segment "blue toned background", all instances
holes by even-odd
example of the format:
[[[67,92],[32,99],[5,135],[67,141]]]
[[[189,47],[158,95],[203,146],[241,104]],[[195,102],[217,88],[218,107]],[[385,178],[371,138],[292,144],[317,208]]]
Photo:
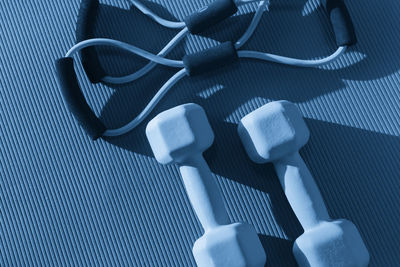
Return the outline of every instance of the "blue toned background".
[[[25,1],[1,0],[0,5],[1,173],[1,265],[87,265],[194,266],[191,249],[193,243],[203,232],[188,201],[176,166],[160,166],[153,157],[144,134],[145,123],[127,136],[91,142],[66,108],[56,81],[54,63],[55,59],[62,56],[75,41],[75,29],[80,0],[46,0]],[[236,133],[236,125],[242,116],[272,100],[287,99],[298,104],[311,130],[311,140],[301,153],[315,177],[332,217],[349,219],[357,225],[371,254],[371,266],[400,266],[399,196],[400,184],[400,77],[399,28],[400,1],[347,0],[360,42],[337,62],[322,69],[301,69],[247,60],[201,77],[185,78],[172,90],[151,115],[185,102],[195,102],[205,107],[216,136],[215,144],[205,155],[220,185],[231,220],[248,222],[255,226],[268,256],[268,266],[295,266],[291,250],[292,242],[303,231],[286,200],[271,165],[257,166],[247,158]],[[245,48],[307,58],[329,54],[335,49],[333,37],[327,18],[314,0],[271,0],[270,11],[265,13],[257,32]],[[90,84],[79,66],[77,71],[89,103],[109,128],[128,122],[145,104],[174,71],[160,66],[148,76],[135,83],[117,87]],[[103,0],[96,25],[96,36],[112,37],[132,43],[157,53],[176,32],[157,25],[123,0]],[[191,36],[169,56],[175,59],[226,40],[236,40],[249,24],[255,5],[250,5],[235,16],[199,37]],[[116,74],[128,73],[147,63],[142,59],[110,49],[98,49],[103,67],[109,72]],[[165,17],[180,19],[210,1],[206,0],[155,0],[145,3]]]

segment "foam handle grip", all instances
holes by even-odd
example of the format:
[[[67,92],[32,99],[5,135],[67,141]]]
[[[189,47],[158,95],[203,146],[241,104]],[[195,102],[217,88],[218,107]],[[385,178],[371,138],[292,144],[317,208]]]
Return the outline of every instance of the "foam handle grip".
[[[321,222],[330,220],[329,215],[320,192],[310,172],[298,152],[280,159],[273,163],[281,184],[289,203],[305,231],[314,227]]]
[[[210,48],[194,54],[184,56],[183,61],[185,68],[190,76],[194,76],[197,75],[220,68],[231,63],[235,62],[238,58],[237,52],[232,42],[226,42],[214,47]]]
[[[212,26],[220,22],[234,14],[239,10],[233,0],[216,0],[209,5],[202,8],[190,15],[184,19],[186,25],[189,31],[193,34],[198,34],[206,30]]]
[[[95,25],[99,4],[98,0],[82,0],[80,7],[76,28],[76,41],[79,42],[89,39],[94,38],[94,34],[93,29]],[[80,53],[83,67],[89,79],[92,83],[96,83],[101,82],[102,78],[106,76],[106,73],[101,66],[98,57],[95,47],[89,47],[82,49]]]
[[[79,86],[78,82],[74,68],[74,62],[73,58],[68,57],[56,60],[56,67],[58,80],[61,87],[62,92],[63,96],[68,108],[72,113],[90,137],[94,140],[102,136],[106,129],[104,125],[100,120],[94,113],[87,103],[81,90]]]
[[[335,34],[336,42],[337,46],[350,46],[356,44],[357,40],[353,24],[350,15],[346,6],[343,0],[322,0],[323,4],[326,9],[332,25]]]

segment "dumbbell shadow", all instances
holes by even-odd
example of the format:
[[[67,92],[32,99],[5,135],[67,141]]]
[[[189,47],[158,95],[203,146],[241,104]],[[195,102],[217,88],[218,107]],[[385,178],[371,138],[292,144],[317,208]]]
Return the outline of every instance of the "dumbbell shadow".
[[[371,253],[371,267],[379,259],[385,258],[388,263],[400,261],[399,256],[393,253],[387,254],[388,248],[398,246],[400,238],[398,233],[384,230],[398,224],[396,218],[400,218],[399,210],[390,208],[400,206],[400,200],[395,197],[400,187],[399,180],[392,179],[398,175],[400,144],[400,138],[346,126],[316,120],[306,119],[311,133],[311,138],[307,146],[302,149],[301,153],[314,176],[323,196],[331,216],[337,218],[348,218],[358,226],[368,249]],[[209,119],[215,133],[215,143],[204,155],[214,173],[238,183],[252,187],[268,195],[273,209],[270,215],[275,219],[291,241],[287,241],[291,244],[294,239],[302,233],[302,229],[286,200],[274,171],[271,165],[257,165],[250,161],[241,147],[236,124],[224,122],[224,118],[213,112],[212,108],[206,104],[206,99],[188,99],[205,106],[208,111]],[[123,147],[129,146],[131,151],[153,157],[144,135],[144,126],[141,126],[136,132],[117,139]],[[283,240],[272,238],[270,232],[263,232],[267,239],[276,241],[265,246],[267,255],[277,249],[286,255],[291,255],[291,245],[279,246],[279,243],[287,243]],[[287,258],[283,258],[279,264],[283,266],[288,262]]]
[[[384,229],[392,229],[400,215],[399,209],[393,208],[400,206],[396,191],[400,189],[400,181],[393,178],[398,176],[398,168],[400,160],[397,156],[400,152],[400,138],[341,125],[309,119],[305,119],[312,135],[309,143],[301,150],[301,154],[314,176],[331,216],[337,218],[347,218],[356,224],[371,255],[371,266],[384,259],[389,264],[400,260],[399,256],[395,253],[388,254],[388,250],[399,245],[400,233]],[[211,116],[211,122],[216,133],[215,145],[204,156],[209,160],[211,169],[216,173],[222,176],[263,191],[269,195],[272,203],[274,217],[290,239],[290,245],[280,247],[287,255],[291,254],[293,240],[302,233],[302,229],[286,200],[277,178],[271,165],[262,166],[253,163],[245,157],[245,151],[237,149],[238,138],[236,134],[237,124],[216,122]],[[266,237],[277,241],[269,247],[264,246],[268,254],[275,250],[280,241],[271,237],[269,232]],[[286,259],[279,264],[288,263]]]
[[[289,267],[298,266],[293,256],[290,252],[293,245],[293,241],[262,234],[258,235],[264,249],[268,255],[274,255],[274,257],[270,257],[267,262],[265,266],[268,267],[273,267],[277,266],[284,267]]]
[[[400,233],[390,229],[397,229],[398,221],[400,217],[398,192],[400,188],[400,180],[394,177],[400,177],[398,173],[400,146],[400,137],[376,133],[369,131],[311,119],[306,120],[312,134],[309,144],[303,150],[302,154],[317,182],[328,208],[330,215],[339,218],[348,218],[356,224],[371,255],[370,266],[377,266],[385,262],[387,266],[392,266],[394,262],[400,262],[400,255],[392,249],[400,245]]]
[[[399,138],[350,127],[314,120],[306,119],[311,132],[311,140],[301,153],[314,176],[326,203],[330,214],[336,218],[348,218],[358,226],[369,250],[373,252],[371,259],[372,267],[375,258],[387,258],[384,247],[398,245],[399,235],[383,229],[391,229],[391,225],[396,225],[396,220],[400,215],[398,211],[388,209],[392,206],[400,206],[400,201],[393,197],[397,194],[392,191],[400,187],[399,182],[393,179],[397,174],[397,168],[400,164],[398,157],[400,146]],[[214,111],[216,106],[207,99],[193,98],[182,96],[182,101],[187,97],[188,101],[196,102],[205,107],[211,124],[215,133],[215,143],[205,152],[205,157],[214,173],[244,185],[249,186],[267,194],[272,203],[273,213],[268,215],[273,217],[291,241],[302,233],[302,229],[287,202],[274,171],[271,165],[256,165],[250,161],[241,147],[236,124],[224,122],[224,115]],[[131,151],[153,157],[144,135],[144,125],[131,134],[118,138],[124,148],[129,145]],[[291,246],[279,246],[280,241],[272,237],[270,232],[264,232],[267,238],[277,242],[264,246],[268,255],[278,248],[283,250],[282,254],[291,255]],[[399,260],[396,255],[392,254],[388,262],[395,262]],[[287,258],[282,258],[281,266],[288,262]],[[168,108],[168,104],[164,104],[160,109]],[[356,195],[342,192],[358,192]],[[378,216],[369,216],[374,213]],[[287,242],[282,239],[283,244]],[[365,160],[360,160],[363,156]]]

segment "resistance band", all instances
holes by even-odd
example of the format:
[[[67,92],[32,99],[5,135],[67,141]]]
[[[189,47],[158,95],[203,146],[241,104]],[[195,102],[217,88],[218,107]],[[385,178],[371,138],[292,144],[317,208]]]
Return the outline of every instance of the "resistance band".
[[[97,0],[84,0],[81,5],[80,14],[78,18],[77,37],[78,43],[71,48],[64,57],[56,61],[56,65],[58,76],[65,102],[70,110],[84,129],[93,140],[103,136],[117,136],[125,134],[133,129],[147,117],[161,99],[179,80],[186,76],[200,75],[232,63],[241,58],[255,59],[300,67],[317,67],[334,61],[344,53],[347,47],[353,45],[357,42],[353,25],[349,14],[343,0],[323,0],[323,5],[329,17],[333,28],[338,49],[328,57],[316,60],[307,60],[291,58],[257,51],[242,50],[241,48],[254,33],[266,8],[268,1],[259,1],[258,7],[248,28],[239,40],[235,42],[226,42],[219,45],[194,54],[184,56],[182,60],[169,59],[165,57],[188,33],[197,34],[224,20],[237,12],[238,6],[252,1],[217,0],[185,18],[184,22],[175,22],[166,20],[160,17],[143,5],[136,1],[130,0],[138,9],[161,25],[170,28],[181,29],[179,33],[156,55],[133,45],[107,38],[94,38],[91,32],[99,4]],[[116,129],[107,129],[101,121],[94,113],[87,103],[80,88],[74,68],[74,61],[72,56],[78,52],[81,53],[82,63],[90,81],[94,83],[102,81],[108,83],[119,84],[134,81],[151,71],[157,64],[180,69],[177,73],[170,78],[160,89],[139,115],[126,125]],[[108,76],[102,69],[93,46],[112,46],[122,49],[149,60],[147,65],[134,73],[123,77],[116,77]]]

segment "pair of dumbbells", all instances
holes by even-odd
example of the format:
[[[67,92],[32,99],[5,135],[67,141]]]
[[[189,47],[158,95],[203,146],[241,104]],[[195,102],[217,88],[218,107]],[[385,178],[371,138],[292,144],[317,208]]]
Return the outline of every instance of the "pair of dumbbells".
[[[280,101],[270,103],[249,114],[240,121],[238,131],[245,148],[251,159],[258,163],[273,162],[284,191],[292,208],[303,227],[305,232],[294,242],[293,251],[299,266],[368,266],[369,254],[356,227],[347,220],[331,221],[321,195],[309,171],[297,151],[309,140],[309,131],[297,107],[288,101]],[[266,261],[265,252],[253,227],[244,223],[230,223],[220,191],[202,154],[213,143],[214,135],[205,113],[201,107],[195,104],[185,104],[166,111],[155,117],[147,126],[146,134],[156,158],[160,163],[166,164],[174,162],[178,164],[191,203],[206,233],[194,243],[193,251],[194,257],[198,266],[263,266]]]

